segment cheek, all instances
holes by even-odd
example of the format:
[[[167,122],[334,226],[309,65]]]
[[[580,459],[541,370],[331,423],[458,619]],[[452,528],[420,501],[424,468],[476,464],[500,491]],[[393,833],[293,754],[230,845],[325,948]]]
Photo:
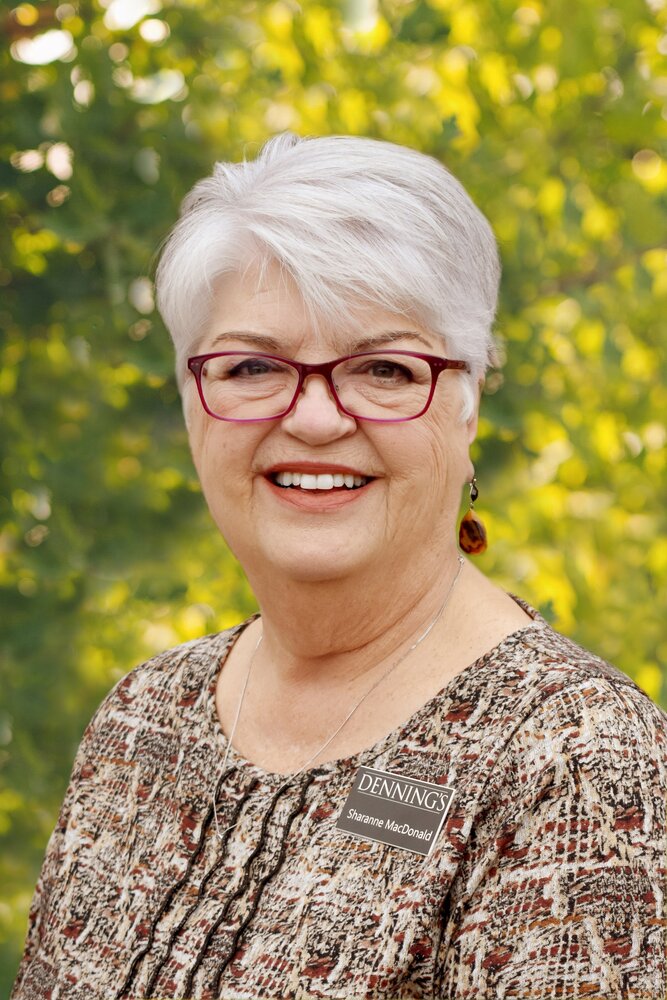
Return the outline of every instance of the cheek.
[[[191,379],[186,381],[183,386],[181,392],[181,404],[186,428],[189,435],[194,429],[202,414],[202,407],[199,398],[195,382]]]
[[[244,428],[214,420],[203,413],[203,420],[195,410],[189,423],[189,440],[193,461],[208,505],[211,510],[222,507],[229,510],[231,500],[236,501],[231,506],[238,511],[245,509],[252,496],[254,477],[252,473],[252,462],[258,443],[258,432],[249,427]]]
[[[410,436],[394,444],[391,463],[395,503],[398,518],[403,521],[408,510],[416,532],[421,532],[426,525],[431,532],[440,522],[447,531],[458,514],[463,488],[469,469],[468,446],[465,426],[450,422],[444,428],[439,424],[425,424],[413,430]]]
[[[464,467],[467,456],[467,442],[463,428],[449,424],[444,428],[437,424],[429,424],[425,422],[410,429],[410,433],[403,435],[394,433],[393,440],[387,440],[387,446],[382,448],[383,452],[390,456],[388,466],[396,484],[405,481],[406,485],[419,482],[423,489],[435,488],[441,493],[444,484],[458,479],[460,472]]]

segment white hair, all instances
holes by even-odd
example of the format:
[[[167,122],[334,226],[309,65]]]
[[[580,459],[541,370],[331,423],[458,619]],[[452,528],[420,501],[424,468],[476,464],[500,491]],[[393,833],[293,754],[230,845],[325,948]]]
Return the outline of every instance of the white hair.
[[[277,262],[297,285],[317,340],[321,322],[356,334],[363,326],[363,309],[376,305],[406,316],[442,338],[447,356],[468,361],[472,374],[462,376],[464,420],[475,410],[476,385],[496,356],[492,331],[500,276],[498,250],[490,225],[456,178],[435,158],[396,144],[356,136],[300,137],[288,132],[269,139],[253,161],[215,163],[213,175],[198,182],[182,202],[181,215],[165,244],[156,275],[157,304],[176,347],[178,383],[182,390],[188,356],[196,353],[205,331],[217,277],[258,267],[259,280],[269,262]]]

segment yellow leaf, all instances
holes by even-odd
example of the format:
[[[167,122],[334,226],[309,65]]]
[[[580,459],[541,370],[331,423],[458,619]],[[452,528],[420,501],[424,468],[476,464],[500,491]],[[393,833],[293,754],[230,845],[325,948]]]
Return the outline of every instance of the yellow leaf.
[[[621,360],[622,371],[630,378],[640,381],[647,381],[658,376],[659,364],[657,356],[640,342],[636,342],[625,351]]]
[[[615,213],[610,209],[599,202],[593,202],[584,212],[582,220],[582,229],[585,235],[595,239],[605,240],[612,236],[616,231],[617,225],[617,219]]]
[[[535,602],[541,605],[551,604],[557,615],[555,625],[557,629],[566,633],[571,632],[575,625],[574,608],[576,604],[576,594],[565,572],[563,554],[555,549],[539,548],[536,553],[538,568],[536,573],[530,577],[529,586]]]
[[[357,134],[363,133],[368,128],[370,117],[367,95],[362,91],[355,89],[348,89],[340,95],[338,103],[338,112],[344,126],[349,132]]]
[[[465,53],[461,49],[455,48],[448,48],[439,60],[437,66],[443,78],[451,83],[461,86],[466,84],[468,76],[469,60]]]
[[[38,21],[39,15],[35,6],[28,3],[23,3],[14,9],[13,14],[16,21],[22,26],[28,27],[33,25]]]
[[[641,259],[644,266],[648,271],[656,275],[663,273],[667,273],[667,249],[659,248],[653,248],[643,253]]]
[[[636,153],[632,160],[632,169],[634,174],[644,187],[651,193],[658,193],[667,189],[667,164],[656,152],[650,149],[643,149]]]
[[[451,141],[453,145],[468,150],[477,145],[479,138],[476,126],[480,116],[480,110],[471,92],[467,90],[457,90],[453,88],[446,88],[435,98],[437,106],[443,117],[454,117],[461,134]]]
[[[286,40],[290,39],[292,32],[292,13],[289,7],[280,1],[269,5],[265,8],[263,20],[265,25],[275,37],[282,40]]]
[[[561,31],[554,26],[548,26],[540,33],[540,44],[543,49],[548,52],[555,52],[561,47],[563,39]]]
[[[605,462],[612,462],[619,461],[623,456],[623,451],[617,417],[614,413],[604,412],[597,415],[593,420],[591,431],[591,441],[596,451]]]
[[[490,52],[481,56],[479,60],[479,74],[481,83],[495,102],[502,105],[509,103],[514,95],[514,90],[511,84],[505,58],[497,52]]]
[[[653,280],[652,287],[652,293],[655,298],[660,298],[667,297],[667,268],[661,272],[656,274]]]
[[[193,639],[205,634],[206,630],[207,620],[200,607],[194,605],[185,608],[179,612],[176,618],[176,628],[181,641]]]
[[[602,350],[605,339],[605,330],[604,326],[600,321],[594,320],[583,320],[577,325],[575,336],[577,346],[581,354],[590,357],[598,357]]]
[[[560,178],[547,178],[539,190],[537,197],[537,207],[544,216],[552,218],[559,217],[562,213],[563,207],[565,200],[566,190],[564,185]]]
[[[652,572],[662,576],[667,575],[667,538],[658,537],[652,543],[647,554],[647,566]]]
[[[588,468],[585,462],[579,456],[575,455],[563,462],[558,471],[558,477],[563,484],[569,487],[576,488],[583,485],[586,481],[588,473]]]
[[[567,436],[565,429],[560,423],[544,414],[537,412],[530,412],[525,416],[523,441],[528,449],[538,454],[542,452],[545,446],[557,441],[564,440]]]
[[[647,663],[639,666],[635,674],[634,678],[636,682],[653,701],[658,701],[662,687],[662,672],[657,664],[653,663]]]
[[[334,30],[331,11],[319,6],[309,7],[303,13],[303,30],[306,37],[311,43],[317,54],[328,59],[334,55],[338,47],[338,42]]]
[[[478,7],[471,4],[465,4],[452,11],[450,23],[450,44],[460,44],[474,46],[479,44],[480,33],[479,12]]]
[[[347,49],[369,55],[379,51],[383,49],[392,36],[391,28],[383,17],[378,16],[373,22],[371,27],[351,28],[344,25],[341,28],[341,36]]]

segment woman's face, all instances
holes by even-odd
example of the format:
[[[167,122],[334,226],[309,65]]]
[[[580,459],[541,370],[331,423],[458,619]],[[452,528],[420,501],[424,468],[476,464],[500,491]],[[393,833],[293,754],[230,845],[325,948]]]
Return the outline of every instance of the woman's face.
[[[392,424],[365,422],[340,413],[323,378],[311,375],[293,410],[284,418],[256,423],[234,423],[214,419],[201,408],[192,377],[186,391],[186,409],[192,454],[210,511],[219,529],[251,579],[266,571],[297,581],[325,581],[365,572],[402,575],[412,562],[441,564],[444,553],[455,550],[455,526],[464,483],[473,475],[467,450],[476,430],[476,418],[460,423],[461,395],[456,375],[448,371],[441,373],[430,408],[421,418]],[[305,362],[324,362],[348,353],[349,330],[330,330],[315,346],[301,297],[291,281],[273,266],[258,289],[252,276],[228,275],[219,283],[209,324],[197,351],[258,350]],[[374,479],[358,490],[341,489],[326,493],[277,486],[269,476],[276,466],[299,471],[310,463],[320,463],[322,473],[337,465]],[[386,345],[388,349],[444,354],[441,339],[407,318],[379,308],[368,313],[365,335],[374,339],[395,330],[407,331],[405,336]],[[249,341],[252,334],[276,341],[274,346]],[[381,338],[374,348],[384,348]]]

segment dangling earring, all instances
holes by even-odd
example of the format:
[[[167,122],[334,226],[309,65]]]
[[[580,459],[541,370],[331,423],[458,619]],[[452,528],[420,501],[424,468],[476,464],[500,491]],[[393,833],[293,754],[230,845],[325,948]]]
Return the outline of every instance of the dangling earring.
[[[487,546],[486,530],[483,523],[474,510],[473,506],[479,495],[475,474],[470,482],[470,507],[462,519],[459,529],[459,544],[461,549],[468,554],[480,554],[486,550]]]

